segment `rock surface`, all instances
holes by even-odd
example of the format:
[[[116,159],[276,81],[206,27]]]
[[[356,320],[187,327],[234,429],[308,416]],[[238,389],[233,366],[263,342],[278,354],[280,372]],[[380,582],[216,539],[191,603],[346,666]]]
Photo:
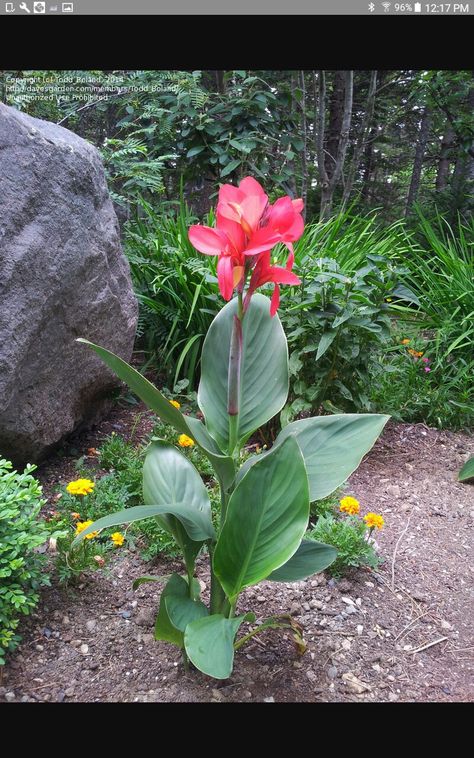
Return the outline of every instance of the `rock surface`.
[[[99,153],[93,146],[68,130],[51,123],[30,117],[15,109],[0,104],[0,194],[2,205],[0,231],[0,457],[8,457],[17,466],[40,460],[53,446],[83,423],[97,416],[107,405],[111,390],[117,383],[115,377],[88,347],[75,342],[76,337],[82,336],[102,345],[129,361],[132,352],[138,312],[131,284],[128,264],[121,249],[117,219],[110,199]]]

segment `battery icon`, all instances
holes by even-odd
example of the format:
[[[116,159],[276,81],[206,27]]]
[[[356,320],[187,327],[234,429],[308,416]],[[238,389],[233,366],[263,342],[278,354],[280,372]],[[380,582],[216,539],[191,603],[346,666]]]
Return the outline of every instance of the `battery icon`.
[[[417,2],[415,3],[414,4],[414,12],[419,13],[421,13],[421,3]]]

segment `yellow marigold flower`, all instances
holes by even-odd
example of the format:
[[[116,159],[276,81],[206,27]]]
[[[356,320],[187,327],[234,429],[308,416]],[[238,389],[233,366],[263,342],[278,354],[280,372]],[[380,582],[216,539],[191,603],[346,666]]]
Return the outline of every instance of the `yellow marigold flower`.
[[[88,479],[79,479],[69,483],[66,488],[69,493],[73,495],[79,495],[81,496],[86,495],[92,492],[95,486],[94,482]]]
[[[410,343],[410,339],[406,338],[401,341],[402,346],[403,345],[408,345]]]
[[[388,297],[386,298],[386,302],[392,302],[392,298]]]
[[[93,523],[92,519],[84,522],[78,522],[76,525],[76,536],[81,533]],[[96,537],[99,533],[97,530],[85,535],[85,539],[92,539]]]
[[[354,498],[350,496],[346,496],[340,500],[340,511],[345,512],[351,515],[359,514],[360,509],[360,505],[358,501]]]
[[[123,534],[119,532],[116,532],[111,535],[110,539],[114,542],[114,546],[119,547],[123,545],[125,538]]]
[[[190,447],[194,445],[195,444],[193,440],[188,436],[185,434],[181,434],[178,439],[178,442],[181,447]]]
[[[80,519],[81,518],[80,514],[76,512],[72,512],[71,515],[72,518],[76,520]]]
[[[175,400],[169,400],[170,404],[176,408],[179,409],[181,406],[179,402]]]
[[[367,526],[372,529],[374,528],[382,529],[385,523],[383,517],[380,515],[371,512],[364,516],[364,520]]]

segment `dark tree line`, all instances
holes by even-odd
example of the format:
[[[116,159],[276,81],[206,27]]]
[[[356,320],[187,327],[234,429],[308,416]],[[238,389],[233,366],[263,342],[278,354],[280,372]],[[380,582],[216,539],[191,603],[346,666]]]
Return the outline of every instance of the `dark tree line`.
[[[211,206],[218,181],[235,181],[250,172],[278,192],[304,197],[308,218],[324,218],[351,205],[359,212],[376,207],[387,220],[411,215],[417,202],[451,216],[472,213],[474,173],[474,76],[472,71],[345,71],[299,71],[146,71],[0,72],[0,96],[2,101],[62,124],[94,142],[102,150],[117,201],[129,206],[142,195],[160,202],[173,202],[183,186],[186,196],[200,213]],[[66,74],[76,78],[78,85],[91,78],[96,86],[88,102],[78,98],[43,100],[39,94],[46,77],[59,80]],[[34,78],[38,85],[38,95],[6,88],[13,75],[20,81]],[[109,73],[121,79],[115,91],[99,94]]]

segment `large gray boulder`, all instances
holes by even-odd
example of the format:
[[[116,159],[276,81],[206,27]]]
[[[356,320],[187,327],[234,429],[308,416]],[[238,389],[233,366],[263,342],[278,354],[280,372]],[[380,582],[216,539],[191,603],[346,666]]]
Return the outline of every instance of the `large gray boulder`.
[[[118,223],[108,192],[100,155],[94,147],[67,129],[26,115],[12,108],[0,104],[0,457],[8,457],[17,466],[41,460],[52,447],[81,424],[99,415],[117,382],[114,376],[88,347],[74,341],[81,336],[96,342],[129,360],[132,352],[138,311],[131,284],[128,264],[121,250]]]

